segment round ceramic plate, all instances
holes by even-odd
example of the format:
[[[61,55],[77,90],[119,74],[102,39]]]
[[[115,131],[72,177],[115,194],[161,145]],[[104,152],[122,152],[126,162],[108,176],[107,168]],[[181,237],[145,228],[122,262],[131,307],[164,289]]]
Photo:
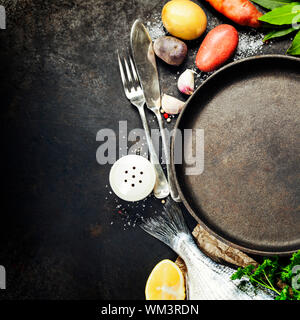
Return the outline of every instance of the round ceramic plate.
[[[204,129],[204,172],[197,175],[186,175],[187,163],[172,165],[180,195],[186,208],[201,225],[217,237],[230,245],[250,253],[265,255],[277,254],[282,255],[289,254],[300,249],[300,59],[285,56],[271,55],[250,58],[231,63],[216,72],[201,85],[187,102],[176,123],[177,129]],[[174,159],[174,139],[172,145],[172,155]],[[195,152],[195,139],[191,143]]]

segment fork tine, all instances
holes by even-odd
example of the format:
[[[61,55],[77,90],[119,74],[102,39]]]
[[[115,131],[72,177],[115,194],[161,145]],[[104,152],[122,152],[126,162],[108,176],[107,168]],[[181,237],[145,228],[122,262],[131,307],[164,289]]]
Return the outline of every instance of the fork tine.
[[[126,83],[126,79],[124,73],[123,68],[120,57],[119,52],[118,55],[118,59],[120,72],[123,85],[125,88]]]
[[[129,93],[127,87],[127,83],[126,78],[125,76],[123,67],[121,61],[120,56],[118,51],[118,59],[120,72],[121,78],[123,85],[126,96]]]
[[[129,82],[132,82],[131,72],[130,71],[126,58],[124,58],[124,61],[127,75]]]
[[[137,83],[139,86],[139,81],[135,68],[134,64],[132,60],[131,56],[129,56],[129,60],[130,60],[131,67],[133,74],[134,79]]]

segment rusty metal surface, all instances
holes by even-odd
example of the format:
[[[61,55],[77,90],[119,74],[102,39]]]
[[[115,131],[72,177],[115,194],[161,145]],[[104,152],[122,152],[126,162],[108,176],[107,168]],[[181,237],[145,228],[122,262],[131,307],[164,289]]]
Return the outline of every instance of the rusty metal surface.
[[[131,26],[138,16],[151,26],[154,34],[160,20],[160,13],[167,0],[117,0],[0,0],[0,4],[5,6],[7,14],[7,29],[0,32],[1,134],[1,162],[4,190],[1,201],[0,265],[4,265],[7,271],[7,290],[1,290],[1,299],[143,299],[146,280],[156,263],[165,258],[176,259],[176,253],[138,228],[129,227],[119,215],[115,196],[109,193],[108,180],[110,165],[99,165],[94,157],[101,142],[96,141],[97,132],[105,127],[119,133],[119,120],[127,121],[128,133],[135,128],[141,128],[140,117],[128,102],[124,94],[119,74],[116,51],[128,47]],[[161,91],[181,99],[186,99],[178,90],[175,78],[187,68],[194,69],[196,53],[204,36],[188,45],[189,53],[187,58],[179,68],[171,67],[158,59]],[[261,40],[257,36],[257,31],[236,25],[244,49],[234,55],[231,61],[256,54],[284,53],[290,45],[290,35],[260,46],[257,51],[245,46],[245,39],[259,39],[251,45],[257,46]],[[231,22],[212,8],[206,1],[198,1],[208,16],[208,31],[218,24]],[[130,214],[160,211],[163,205],[152,196],[145,207],[131,208]],[[149,123],[152,129],[159,128],[151,113],[146,111]],[[184,210],[185,217],[191,229],[195,227],[195,220]],[[165,123],[170,130],[174,127],[175,119],[170,123]],[[196,87],[202,82],[204,75],[196,79]]]
[[[204,147],[205,167],[201,175],[185,175],[186,164],[176,166],[177,184],[186,207],[199,223],[230,244],[245,251],[257,254],[287,254],[300,248],[300,150],[299,146],[300,138],[300,59],[280,56],[270,56],[249,59],[242,62],[236,62],[216,73],[200,87],[187,104],[176,125],[179,129],[196,128],[204,129],[205,141]]]

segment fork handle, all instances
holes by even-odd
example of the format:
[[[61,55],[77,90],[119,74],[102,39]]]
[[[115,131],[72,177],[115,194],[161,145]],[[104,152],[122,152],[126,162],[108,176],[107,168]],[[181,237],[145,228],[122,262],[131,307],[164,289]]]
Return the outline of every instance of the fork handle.
[[[139,112],[142,122],[145,133],[149,151],[150,155],[150,160],[154,167],[156,174],[156,182],[154,188],[154,194],[156,198],[161,199],[166,197],[170,194],[169,186],[168,182],[161,166],[158,159],[150,134],[148,125],[145,114],[144,107],[145,106],[140,106],[142,107],[138,107]]]
[[[167,173],[169,182],[170,192],[172,199],[177,202],[181,202],[181,200],[175,183],[175,179],[173,175],[173,173],[171,169],[170,158],[170,149],[168,143],[167,145],[167,140],[162,120],[160,111],[158,109],[154,111],[158,121],[162,139],[163,148],[165,156],[167,169]]]

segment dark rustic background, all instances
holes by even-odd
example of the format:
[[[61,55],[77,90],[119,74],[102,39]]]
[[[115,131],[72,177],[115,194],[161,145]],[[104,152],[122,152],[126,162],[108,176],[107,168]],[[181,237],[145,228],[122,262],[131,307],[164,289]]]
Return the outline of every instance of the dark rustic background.
[[[103,128],[110,128],[118,132],[118,120],[127,120],[128,130],[141,126],[138,114],[130,105],[123,94],[116,57],[116,49],[128,46],[130,27],[137,17],[157,27],[157,18],[165,1],[155,0],[18,0],[7,0],[0,2],[7,9],[7,29],[0,32],[1,148],[2,199],[0,244],[0,264],[5,266],[7,271],[7,290],[0,292],[0,299],[144,299],[144,289],[147,277],[155,264],[163,258],[175,259],[176,255],[164,245],[133,226],[137,214],[144,215],[161,210],[162,204],[152,197],[144,202],[129,206],[119,201],[110,191],[108,184],[110,165],[100,166],[96,161],[95,154],[100,143],[96,141],[96,133]],[[188,44],[190,48],[189,58],[183,66],[178,69],[170,68],[159,61],[159,68],[162,91],[178,95],[175,78],[178,72],[192,66],[200,40]],[[260,53],[284,53],[289,43],[288,38],[262,47]],[[199,1],[213,23],[230,22],[214,11],[203,1]],[[153,115],[148,113],[151,128],[157,127]],[[238,28],[244,35],[254,31]],[[196,223],[186,215],[191,228]],[[206,75],[202,75],[197,80],[198,85]],[[253,51],[247,51],[245,55],[254,55]],[[174,120],[168,126],[173,127]]]

